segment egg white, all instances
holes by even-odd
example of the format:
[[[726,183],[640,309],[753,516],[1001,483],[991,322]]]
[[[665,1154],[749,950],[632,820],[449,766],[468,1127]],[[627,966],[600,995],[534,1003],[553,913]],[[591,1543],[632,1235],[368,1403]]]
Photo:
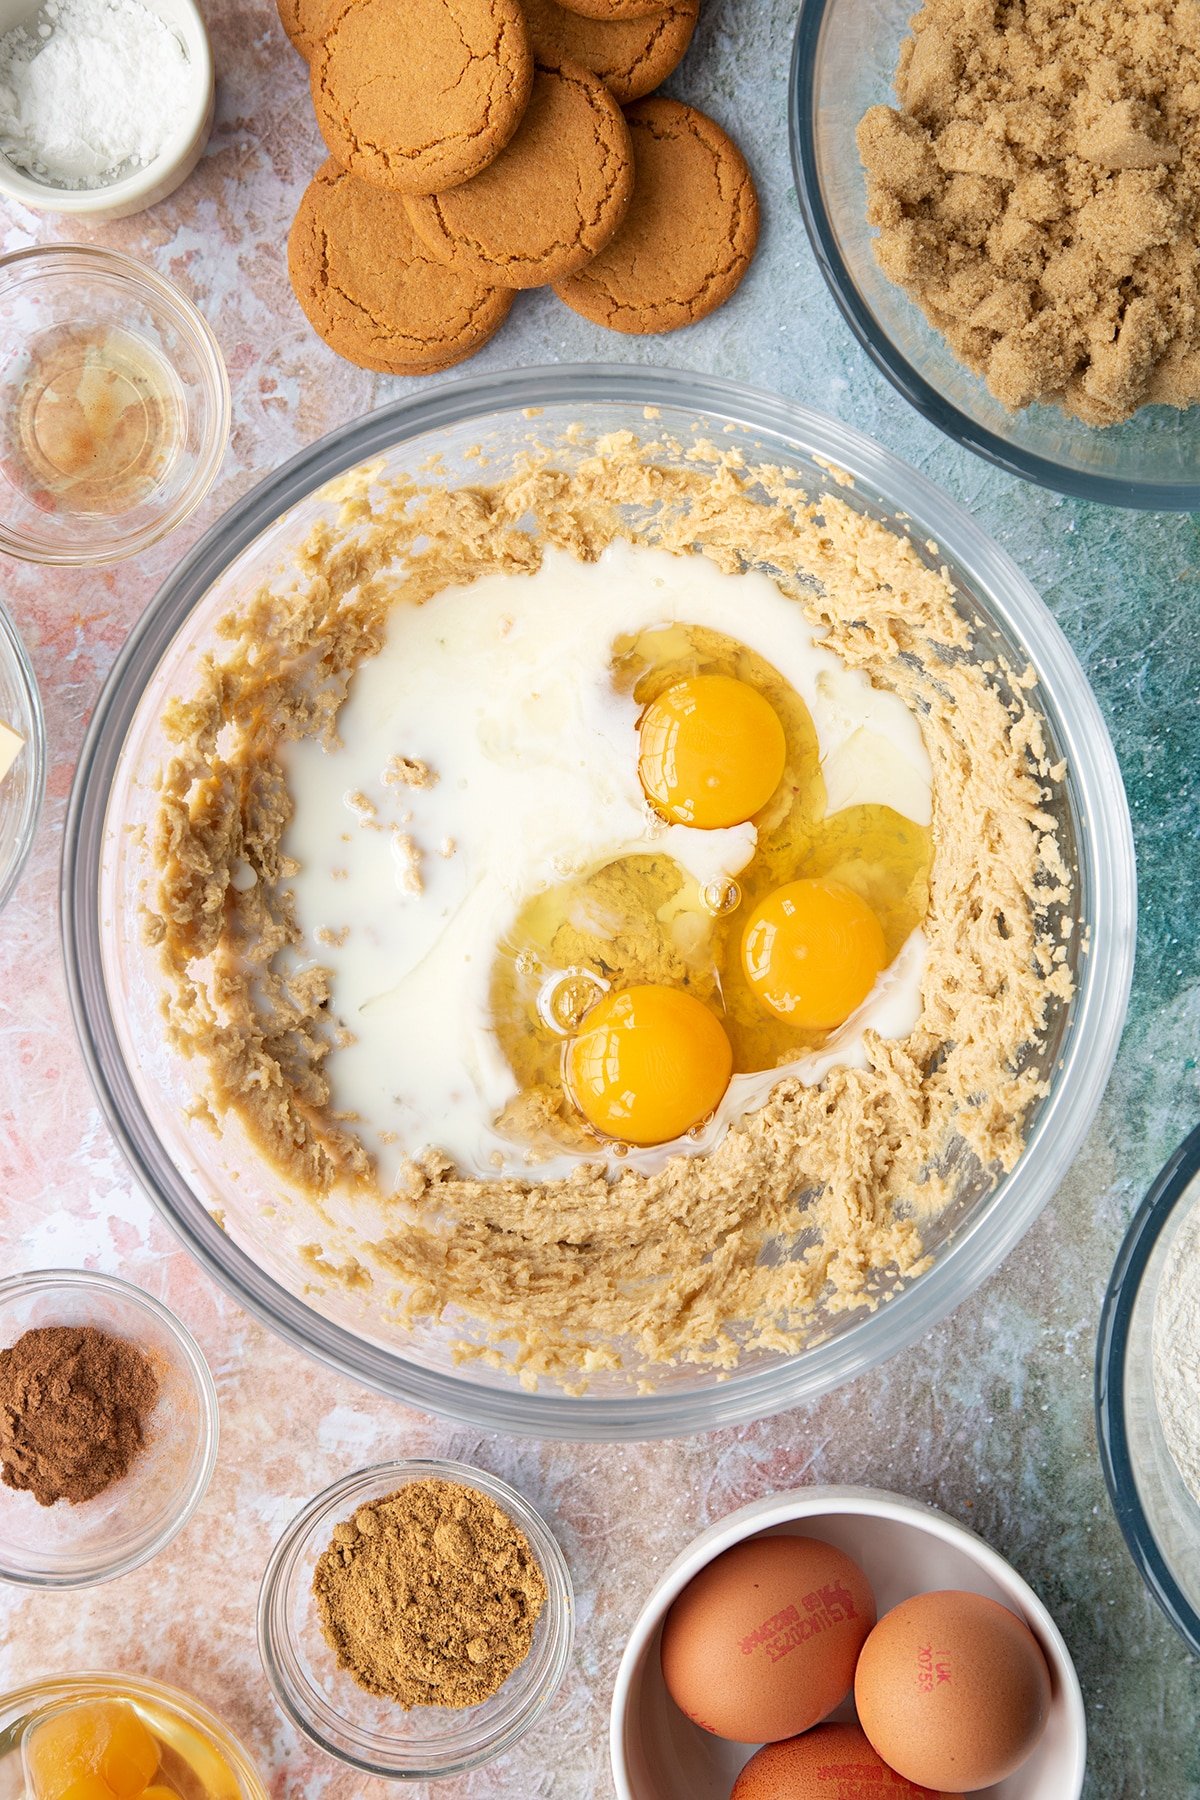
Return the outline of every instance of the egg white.
[[[404,1159],[429,1148],[444,1151],[466,1174],[549,1179],[585,1159],[567,1152],[532,1164],[525,1149],[498,1134],[492,1121],[516,1095],[516,1082],[490,1025],[488,998],[494,954],[527,897],[548,886],[631,853],[666,850],[700,885],[738,874],[755,853],[752,825],[713,831],[666,825],[647,805],[637,776],[637,704],[611,687],[612,644],[620,637],[672,622],[710,627],[735,637],[771,662],[807,703],[817,729],[830,812],[858,802],[888,804],[920,825],[931,820],[931,768],[917,721],[894,693],[882,692],[817,644],[798,607],[763,573],[724,574],[702,555],[683,557],[618,541],[590,566],[552,549],[532,576],[496,574],[443,590],[420,608],[396,607],[379,654],[359,668],[338,720],[339,745],[328,752],[315,740],[288,745],[282,756],[295,810],[283,847],[300,867],[292,883],[304,959],[331,969],[332,1010],[348,1034],[326,1063],[335,1108],[352,1115],[387,1187]],[[863,1065],[865,1030],[903,1037],[918,1019],[925,946],[915,931],[857,1013],[819,1051],[781,1069],[735,1077],[716,1117],[688,1151],[711,1149],[735,1118],[761,1103],[783,1076],[816,1083],[835,1065]],[[418,759],[436,775],[434,786],[412,787],[387,778],[397,756]],[[629,1152],[620,1167],[658,1167],[677,1145]]]

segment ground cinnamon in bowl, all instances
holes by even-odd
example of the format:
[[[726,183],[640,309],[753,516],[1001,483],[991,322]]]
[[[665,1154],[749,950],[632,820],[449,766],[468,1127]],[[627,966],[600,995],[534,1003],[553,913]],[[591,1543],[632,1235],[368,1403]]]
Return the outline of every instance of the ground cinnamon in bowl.
[[[145,1421],[158,1396],[159,1382],[147,1357],[137,1346],[91,1325],[34,1327],[0,1353],[0,1479],[10,1488],[29,1492],[45,1507],[64,1499],[75,1504],[95,1498],[126,1473],[145,1442]]]
[[[462,1484],[429,1477],[361,1506],[352,1518],[334,1527],[331,1543],[315,1565],[313,1589],[324,1634],[340,1665],[364,1689],[408,1709],[429,1706],[463,1710],[490,1699],[528,1656],[547,1595],[546,1582],[529,1540],[509,1515],[486,1494]]]

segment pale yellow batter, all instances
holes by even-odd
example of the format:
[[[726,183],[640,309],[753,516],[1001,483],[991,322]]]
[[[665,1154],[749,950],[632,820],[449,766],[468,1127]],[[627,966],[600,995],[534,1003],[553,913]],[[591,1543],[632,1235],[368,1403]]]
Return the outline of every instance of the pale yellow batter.
[[[338,526],[314,530],[286,593],[265,587],[223,626],[229,651],[201,668],[193,694],[172,703],[166,723],[178,752],[164,771],[154,850],[159,877],[148,924],[172,992],[169,1027],[175,1046],[204,1059],[214,1115],[233,1108],[288,1187],[313,1195],[351,1186],[374,1194],[373,1169],[349,1122],[331,1116],[322,1064],[330,1043],[321,973],[288,980],[272,965],[296,935],[280,842],[292,806],[275,753],[280,738],[332,730],[355,667],[378,647],[386,613],[489,570],[534,570],[547,542],[589,561],[619,534],[682,554],[700,551],[727,568],[766,565],[843,662],[898,693],[920,718],[933,767],[934,848],[921,1019],[906,1040],[869,1039],[869,1068],[836,1070],[816,1089],[785,1080],[708,1155],[672,1158],[660,1172],[607,1178],[592,1165],[550,1182],[467,1179],[438,1154],[408,1165],[403,1191],[385,1200],[394,1227],[370,1240],[310,1247],[313,1276],[395,1289],[403,1317],[461,1319],[464,1353],[577,1386],[597,1370],[681,1360],[730,1368],[747,1350],[797,1351],[810,1333],[813,1308],[866,1306],[923,1260],[922,1230],[954,1193],[949,1160],[964,1156],[998,1175],[1021,1155],[1025,1115],[1044,1087],[1030,1060],[1054,1011],[1069,998],[1070,885],[1047,802],[1064,771],[1050,767],[1038,717],[1026,698],[1033,676],[976,660],[950,584],[903,535],[828,494],[811,503],[784,471],[756,468],[750,479],[736,450],[643,445],[623,434],[605,441],[570,474],[547,452],[500,486],[460,491],[406,485],[373,506],[350,486]],[[762,1254],[802,1235],[806,1246],[789,1260]]]

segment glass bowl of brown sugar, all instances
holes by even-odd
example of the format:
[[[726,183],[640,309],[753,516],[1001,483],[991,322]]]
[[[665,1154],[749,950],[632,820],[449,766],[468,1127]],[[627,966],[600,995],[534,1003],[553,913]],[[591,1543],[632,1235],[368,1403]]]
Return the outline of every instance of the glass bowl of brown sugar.
[[[855,138],[861,119],[875,105],[898,106],[894,77],[902,44],[910,40],[913,0],[801,0],[793,49],[789,103],[791,149],[797,197],[817,264],[844,319],[873,362],[906,400],[951,440],[1011,474],[1077,499],[1132,508],[1194,512],[1200,507],[1200,405],[1145,404],[1122,422],[1104,426],[1084,422],[1056,404],[1035,403],[1012,411],[956,353],[906,290],[889,279],[876,259],[877,228],[868,220],[867,182]],[[983,206],[1014,188],[1012,183],[975,174],[965,178],[958,204],[972,191]],[[1185,278],[1165,275],[1153,312],[1154,330],[1169,331],[1169,298]],[[897,239],[939,232],[906,203]],[[988,302],[1022,304],[1022,282],[994,279]],[[1027,227],[1026,265],[1052,259],[1055,246]],[[1177,247],[1144,259],[1165,271],[1192,251],[1186,234]],[[1047,282],[1029,289],[1036,317],[1045,308],[1044,355],[1050,346]],[[1113,276],[1114,300],[1127,319],[1136,284]],[[1149,92],[1150,62],[1140,57],[1129,92]],[[1070,213],[1055,222],[1055,233],[1076,229]],[[1087,9],[1060,8],[1060,19],[1079,20]],[[1039,179],[1058,184],[1063,172],[1052,169]],[[962,130],[984,135],[981,125],[963,122]],[[1103,312],[1092,323],[1103,343]],[[1159,41],[1164,58],[1169,38],[1165,24]],[[1004,101],[992,101],[991,114],[1003,115]],[[1070,157],[1074,169],[1087,167],[1083,156]],[[1115,230],[1108,248],[1119,255]],[[961,242],[946,253],[964,254]]]
[[[574,1636],[573,1590],[567,1565],[553,1535],[536,1510],[515,1489],[480,1469],[438,1459],[410,1459],[371,1467],[346,1476],[314,1498],[284,1531],[268,1562],[259,1600],[258,1631],[261,1658],[277,1702],[291,1722],[328,1754],[366,1774],[398,1781],[436,1778],[467,1770],[502,1754],[545,1715],[566,1673]]]
[[[144,1564],[175,1537],[196,1509],[208,1485],[217,1454],[218,1410],[215,1387],[201,1352],[183,1325],[155,1298],[117,1277],[83,1271],[55,1270],[17,1274],[0,1281],[0,1580],[37,1588],[81,1588],[113,1579]]]

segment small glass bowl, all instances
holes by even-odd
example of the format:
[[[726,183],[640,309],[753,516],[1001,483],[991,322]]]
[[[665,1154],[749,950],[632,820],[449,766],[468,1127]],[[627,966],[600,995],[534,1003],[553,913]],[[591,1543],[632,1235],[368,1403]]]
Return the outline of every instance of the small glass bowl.
[[[915,8],[911,0],[801,0],[793,51],[789,104],[791,149],[797,196],[815,258],[844,319],[868,355],[906,400],[956,443],[1021,478],[1084,500],[1132,508],[1185,511],[1200,510],[1200,408],[1144,407],[1126,422],[1106,428],[1092,427],[1049,404],[1011,411],[991,394],[984,380],[961,362],[907,293],[884,275],[874,255],[875,229],[868,223],[866,181],[854,137],[860,120],[873,103],[895,104],[894,71]]]
[[[137,1569],[170,1542],[188,1521],[205,1492],[217,1458],[218,1406],[215,1387],[201,1352],[186,1329],[160,1302],[120,1278],[87,1272],[58,1270],[18,1274],[0,1282],[0,1349],[8,1349],[28,1329],[41,1326],[91,1325],[136,1344],[149,1358],[160,1383],[159,1397],[147,1420],[147,1440],[125,1475],[91,1501],[41,1506],[31,1494],[0,1485],[0,1580],[37,1588],[80,1588],[101,1583]]]
[[[448,1776],[486,1763],[512,1746],[545,1713],[565,1674],[573,1643],[574,1607],[570,1575],[558,1544],[537,1512],[511,1487],[478,1468],[436,1459],[410,1459],[371,1467],[344,1477],[313,1499],[292,1522],[275,1547],[263,1578],[258,1611],[258,1636],[261,1659],[278,1704],[293,1723],[326,1753],[366,1774],[393,1780],[416,1780]],[[333,1529],[362,1506],[415,1482],[433,1478],[472,1487],[497,1503],[526,1534],[546,1581],[547,1597],[528,1657],[490,1700],[467,1710],[403,1709],[360,1688],[338,1664],[322,1633],[312,1590],[314,1566],[331,1541]]]
[[[27,652],[5,608],[0,601],[0,719],[25,740],[8,774],[0,780],[0,909],[5,904],[16,885],[32,846],[45,789],[47,755],[44,717],[36,679]]]
[[[46,245],[27,248],[0,258],[0,550],[28,561],[61,566],[105,565],[140,553],[180,524],[197,507],[217,475],[229,436],[231,409],[227,372],[216,340],[202,315],[170,282],[129,257],[91,246]],[[91,365],[100,354],[120,360],[123,413],[133,418],[124,451],[130,488],[126,504],[107,512],[101,496],[114,494],[117,476],[84,490],[86,433],[112,424],[112,384]],[[45,421],[63,417],[64,399],[74,408],[83,394],[89,408],[72,417],[83,436],[49,438]],[[45,370],[59,369],[59,385],[45,393]],[[144,449],[153,436],[164,444],[157,460]],[[78,458],[69,475],[61,473],[65,454]]]
[[[129,1700],[166,1739],[199,1740],[220,1755],[235,1779],[237,1800],[269,1800],[267,1788],[242,1744],[224,1724],[205,1707],[180,1690],[150,1679],[113,1672],[85,1672],[58,1675],[31,1682],[0,1696],[0,1795],[5,1800],[26,1795],[20,1744],[27,1724],[49,1709],[87,1700]],[[220,1790],[226,1800],[234,1800],[226,1779]]]
[[[1196,1230],[1200,1203],[1200,1129],[1194,1129],[1156,1178],[1132,1222],[1117,1257],[1101,1313],[1096,1364],[1097,1431],[1101,1460],[1112,1506],[1134,1563],[1156,1601],[1193,1652],[1200,1655],[1200,1504],[1189,1490],[1172,1455],[1163,1430],[1154,1391],[1154,1323],[1159,1290],[1174,1245],[1183,1229]]]

